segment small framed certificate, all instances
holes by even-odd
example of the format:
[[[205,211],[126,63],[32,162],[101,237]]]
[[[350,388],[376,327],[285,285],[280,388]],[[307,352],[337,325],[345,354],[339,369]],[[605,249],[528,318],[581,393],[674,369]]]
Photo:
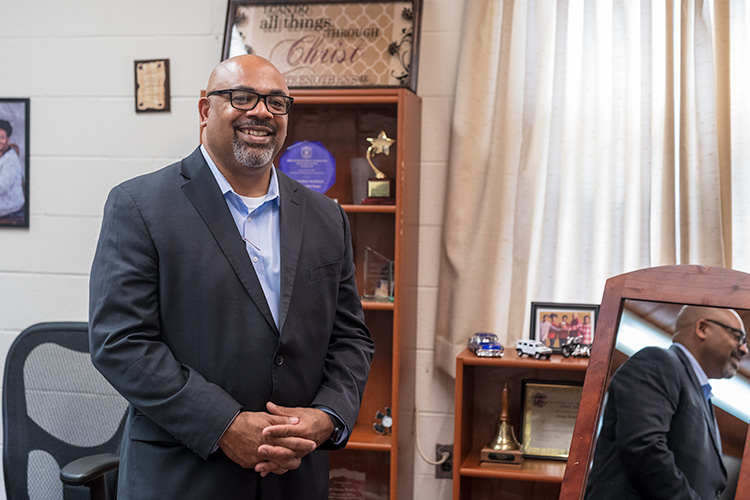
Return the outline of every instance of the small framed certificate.
[[[523,401],[522,440],[524,447],[524,456],[529,457],[558,459],[567,460],[582,392],[582,382],[571,382],[523,381]]]

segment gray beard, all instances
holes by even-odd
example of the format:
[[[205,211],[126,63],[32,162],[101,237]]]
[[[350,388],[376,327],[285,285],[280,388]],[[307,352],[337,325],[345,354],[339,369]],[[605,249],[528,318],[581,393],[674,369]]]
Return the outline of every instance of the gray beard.
[[[274,154],[274,149],[271,143],[268,147],[262,146],[252,146],[240,141],[235,135],[233,142],[233,152],[236,159],[239,163],[249,168],[260,168],[272,162]]]

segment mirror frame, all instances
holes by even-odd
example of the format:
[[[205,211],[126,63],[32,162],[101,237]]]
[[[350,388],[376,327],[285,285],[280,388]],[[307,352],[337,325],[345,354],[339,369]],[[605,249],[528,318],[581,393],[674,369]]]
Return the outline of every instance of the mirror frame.
[[[676,265],[649,268],[618,275],[607,280],[605,286],[596,326],[596,339],[593,345],[584,383],[582,395],[559,499],[564,500],[578,500],[583,498],[590,464],[593,457],[596,429],[607,384],[618,328],[626,299],[634,300],[738,309],[750,309],[750,274],[721,267],[709,267],[693,265]],[[750,500],[750,446],[745,446],[735,500]]]

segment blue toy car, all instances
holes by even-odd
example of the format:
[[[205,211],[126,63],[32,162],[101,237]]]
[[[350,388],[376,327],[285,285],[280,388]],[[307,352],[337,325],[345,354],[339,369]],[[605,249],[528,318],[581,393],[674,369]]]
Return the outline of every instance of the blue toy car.
[[[498,337],[492,333],[480,332],[472,335],[468,343],[468,348],[476,355],[482,357],[502,357],[504,354],[504,348],[499,341]]]

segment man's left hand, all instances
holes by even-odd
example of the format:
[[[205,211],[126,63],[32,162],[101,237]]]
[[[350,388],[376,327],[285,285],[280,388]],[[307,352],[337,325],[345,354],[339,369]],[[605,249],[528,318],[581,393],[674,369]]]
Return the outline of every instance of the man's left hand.
[[[262,444],[257,451],[269,461],[273,463],[277,453],[281,451],[280,447],[284,447],[285,440],[289,438],[304,438],[315,442],[317,447],[329,439],[334,429],[333,421],[330,416],[321,410],[313,408],[291,407],[283,407],[268,401],[266,406],[269,413],[273,415],[291,417],[298,417],[299,421],[295,424],[269,426],[263,429],[262,435],[269,444]],[[256,465],[255,470],[263,475],[272,472],[279,473],[268,467],[268,463],[262,462]]]

